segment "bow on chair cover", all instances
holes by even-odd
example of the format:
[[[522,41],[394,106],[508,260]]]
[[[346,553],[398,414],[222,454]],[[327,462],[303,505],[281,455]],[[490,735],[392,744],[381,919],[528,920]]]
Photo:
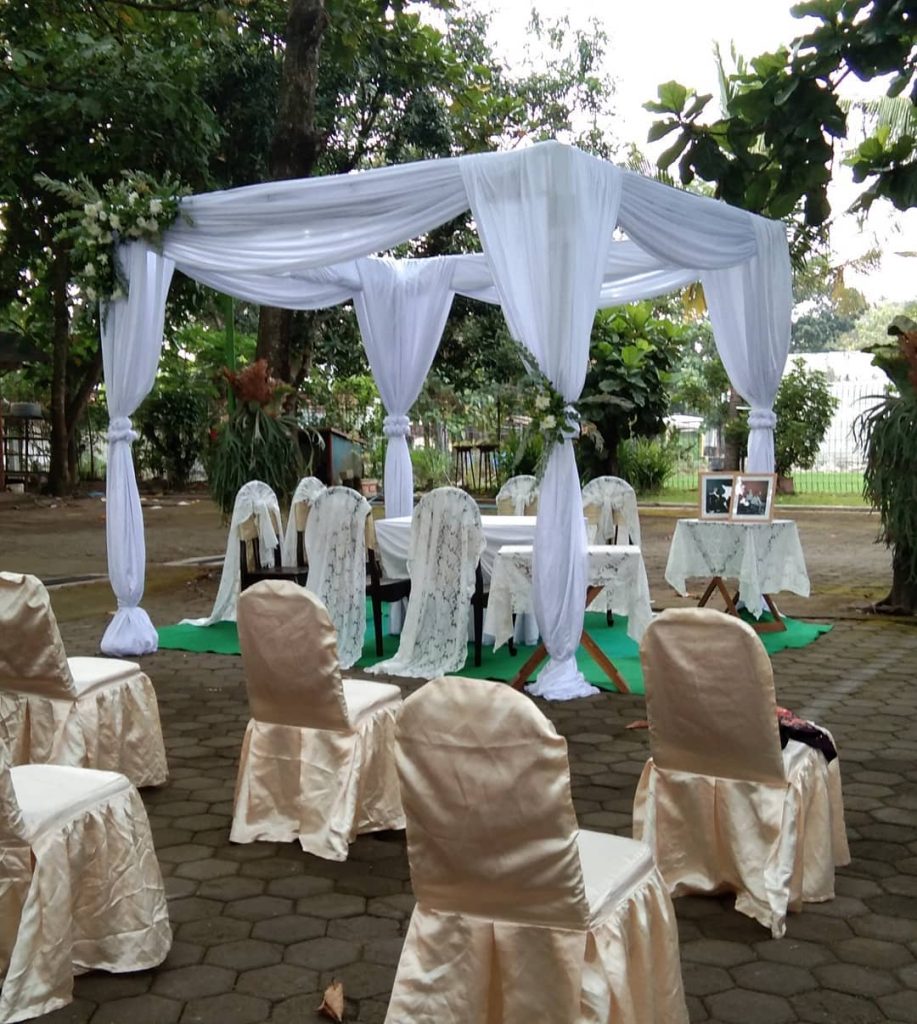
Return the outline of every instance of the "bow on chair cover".
[[[274,566],[274,550],[278,544],[281,520],[278,500],[272,488],[262,481],[249,481],[240,488],[235,500],[219,588],[211,613],[207,618],[182,620],[183,624],[206,626],[221,621],[235,621],[237,604],[240,591],[240,527],[254,516],[257,529],[262,567]]]
[[[623,526],[626,530],[624,537],[618,536],[619,543],[641,546],[641,536],[636,495],[632,486],[620,478],[609,476],[594,478],[583,487],[582,498],[584,507],[590,505],[599,507],[598,533],[596,543],[603,544],[610,538],[615,536],[616,527]]]
[[[361,657],[366,623],[366,552],[365,539],[366,517],[371,513],[367,500],[349,487],[330,487],[316,498],[306,525],[305,544],[309,568],[307,587],[324,605],[337,632],[337,643],[340,666],[345,669],[350,667]]]
[[[497,505],[498,513],[502,512],[504,503],[511,508],[511,515],[522,516],[528,514],[527,509],[531,507],[538,501],[538,483],[536,477],[529,475],[520,475],[511,478],[505,482],[498,492],[495,499]]]
[[[289,515],[282,543],[282,561],[285,566],[296,566],[297,550],[297,532],[303,528],[299,525],[304,509],[306,520],[312,504],[317,496],[325,490],[325,485],[314,476],[303,477],[299,482],[291,500]]]
[[[368,668],[367,672],[428,678],[460,669],[466,661],[471,597],[474,592],[476,569],[486,543],[477,505],[467,493],[456,488],[444,487],[433,491],[423,497],[414,512],[408,554],[411,583],[411,595],[397,653],[394,657]]]

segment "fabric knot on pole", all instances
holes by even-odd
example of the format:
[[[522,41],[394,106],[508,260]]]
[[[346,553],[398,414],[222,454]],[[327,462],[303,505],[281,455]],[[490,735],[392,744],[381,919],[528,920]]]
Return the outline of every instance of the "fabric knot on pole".
[[[576,408],[572,405],[566,405],[564,408],[564,419],[561,434],[565,440],[571,440],[580,436],[581,432],[581,426],[580,415]]]
[[[383,422],[383,430],[385,437],[391,439],[399,437],[409,438],[410,434],[410,419],[406,416],[386,416]]]
[[[774,429],[777,422],[776,414],[771,409],[752,409],[749,414],[748,421],[750,429]]]
[[[132,428],[130,417],[115,417],[110,423],[108,433],[108,439],[109,443],[124,442],[131,444],[138,439],[140,435]]]

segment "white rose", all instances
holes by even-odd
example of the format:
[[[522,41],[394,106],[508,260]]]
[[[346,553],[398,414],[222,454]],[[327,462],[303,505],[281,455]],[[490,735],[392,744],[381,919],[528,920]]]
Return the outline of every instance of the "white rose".
[[[554,415],[546,415],[542,420],[542,429],[547,430],[553,430],[556,426],[556,419]]]
[[[112,214],[109,221],[111,228],[116,231],[120,230],[121,226],[120,219],[117,214]]]
[[[100,221],[105,222],[108,218],[108,213],[104,209],[99,212],[98,216]]]
[[[150,200],[149,209],[150,214],[155,216],[162,212],[162,201],[158,198],[154,198]]]
[[[128,236],[134,238],[139,237],[141,233],[140,228],[136,225],[129,227],[127,232]]]
[[[85,265],[84,271],[85,275],[89,277],[94,277],[96,273],[96,269],[93,263],[90,262]]]
[[[87,230],[90,235],[97,238],[101,235],[101,229],[97,223],[93,222],[87,226]]]
[[[97,216],[97,212],[95,204],[90,203],[86,203],[83,207],[84,212],[89,219],[93,219]]]
[[[539,411],[543,411],[550,407],[550,399],[545,395],[538,395],[535,400],[535,406]]]
[[[131,191],[128,196],[129,203],[133,205],[139,201],[139,194],[135,191]]]

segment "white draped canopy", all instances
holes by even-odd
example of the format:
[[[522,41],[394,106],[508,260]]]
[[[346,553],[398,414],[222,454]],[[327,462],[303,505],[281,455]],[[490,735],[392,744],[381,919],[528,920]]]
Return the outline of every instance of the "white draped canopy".
[[[788,249],[783,225],[718,202],[665,186],[554,141],[518,150],[420,162],[333,177],[264,184],[186,198],[181,207],[190,220],[180,220],[164,235],[161,254],[138,242],[125,245],[122,260],[130,285],[128,298],[112,302],[105,320],[103,358],[111,422],[108,459],[109,573],[120,606],[101,643],[107,654],[141,654],[157,649],[157,634],[141,608],[145,555],[139,497],[129,456],[130,417],[152,386],[162,338],[163,308],[173,269],[228,294],[257,303],[305,310],[352,300],[386,413],[385,434],[389,440],[384,481],[387,516],[410,514],[413,501],[407,417],[434,357],[455,293],[501,305],[512,333],[563,397],[575,402],[585,381],[592,321],[596,309],[657,295],[702,280],[718,349],[734,386],[751,402],[748,469],[773,470],[773,402],[788,353],[792,296]],[[575,666],[585,595],[585,539],[575,462],[569,439],[552,451],[541,488],[535,562],[536,615],[552,659],[546,671],[564,693],[585,685]],[[470,209],[484,253],[402,261],[371,256],[424,233]],[[628,240],[612,239],[616,227]]]

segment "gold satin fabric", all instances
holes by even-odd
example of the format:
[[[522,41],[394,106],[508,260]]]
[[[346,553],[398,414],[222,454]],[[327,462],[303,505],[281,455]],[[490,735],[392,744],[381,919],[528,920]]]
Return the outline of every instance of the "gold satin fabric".
[[[121,973],[152,968],[166,959],[172,940],[162,880],[143,804],[135,788],[121,775],[60,766],[32,765],[0,769],[0,975],[5,974],[0,1001],[0,1022],[19,1021],[47,1013],[72,1001],[73,974],[91,968]],[[20,813],[15,789],[26,789],[30,797]],[[62,790],[73,797],[70,812],[61,809]],[[53,821],[47,809],[54,807]]]
[[[122,772],[137,786],[161,785],[167,781],[168,771],[156,696],[151,682],[136,663],[116,659],[79,657],[67,658],[45,586],[34,576],[0,572],[0,743],[6,744],[12,764],[54,763]]]
[[[230,838],[236,842],[298,840],[305,851],[331,860],[344,860],[357,833],[405,827],[394,758],[394,720],[400,701],[400,689],[389,684],[342,680],[337,656],[336,635],[325,608],[314,594],[289,581],[273,580],[257,582],[239,597],[237,621],[251,715],[243,741]],[[353,713],[348,708],[347,693],[352,693]]]
[[[781,751],[772,670],[768,656],[755,632],[742,621],[708,609],[674,609],[664,612],[648,628],[641,646],[652,754],[641,775],[634,803],[634,836],[652,845],[659,868],[673,896],[726,890],[736,892],[736,909],[770,928],[774,938],[785,934],[786,912],[800,910],[803,902],[833,899],[835,867],[849,862],[838,759],[829,764],[819,751],[793,740]]]
[[[531,700],[502,684],[448,677],[429,682],[405,701],[397,721],[397,760],[405,811],[412,882],[416,900],[386,1019],[389,1024],[581,1024],[681,1024],[688,1021],[681,981],[676,924],[671,902],[646,847],[618,837],[577,832],[565,743]]]

